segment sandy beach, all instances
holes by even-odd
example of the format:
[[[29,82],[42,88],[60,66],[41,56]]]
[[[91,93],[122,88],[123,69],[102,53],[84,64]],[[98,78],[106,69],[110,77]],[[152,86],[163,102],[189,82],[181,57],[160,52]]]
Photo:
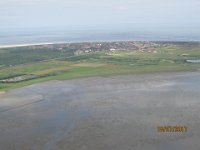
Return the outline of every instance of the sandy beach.
[[[200,95],[200,72],[192,72],[190,73],[169,73],[142,75],[132,75],[99,77],[93,77],[63,81],[52,81],[29,86],[10,91],[0,98],[0,145],[1,149],[18,150],[90,150],[166,150],[172,149],[181,150],[198,150],[200,146],[200,132],[199,128],[200,122],[200,103],[199,99]],[[188,127],[187,132],[181,133],[161,133],[157,131],[157,127],[165,125],[183,125]]]
[[[28,44],[30,43],[24,44],[20,44],[6,45],[0,45],[0,49],[5,48],[10,48],[21,47],[34,46],[46,45],[59,44],[64,44],[67,42],[47,42],[45,43],[32,43]]]

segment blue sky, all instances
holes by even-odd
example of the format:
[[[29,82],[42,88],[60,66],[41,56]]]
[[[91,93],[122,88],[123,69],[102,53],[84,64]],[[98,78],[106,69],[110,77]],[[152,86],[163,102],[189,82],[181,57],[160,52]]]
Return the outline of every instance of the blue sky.
[[[64,28],[68,29],[85,28],[99,29],[102,28],[106,29],[137,30],[148,30],[150,31],[166,29],[170,30],[172,32],[179,30],[183,30],[187,32],[193,32],[197,31],[200,25],[200,0],[0,0],[0,31],[7,29],[39,28]]]

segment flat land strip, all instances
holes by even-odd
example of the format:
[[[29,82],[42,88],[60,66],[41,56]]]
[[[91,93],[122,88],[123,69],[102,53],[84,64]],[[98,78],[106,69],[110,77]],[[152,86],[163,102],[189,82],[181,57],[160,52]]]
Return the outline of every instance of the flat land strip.
[[[200,43],[196,42],[125,42],[107,42],[85,43],[76,43],[44,45],[10,48],[0,48],[0,91],[5,91],[11,89],[49,80],[64,80],[68,79],[92,76],[101,76],[125,74],[140,74],[157,72],[192,71],[200,70]]]

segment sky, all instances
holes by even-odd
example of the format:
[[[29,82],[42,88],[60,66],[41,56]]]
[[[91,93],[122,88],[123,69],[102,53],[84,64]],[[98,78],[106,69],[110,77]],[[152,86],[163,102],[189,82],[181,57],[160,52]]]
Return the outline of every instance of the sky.
[[[144,30],[150,31],[163,30],[171,32],[177,32],[181,31],[188,32],[199,33],[200,19],[200,0],[0,0],[0,33],[6,30],[16,30],[32,28],[37,29],[37,28],[52,29],[60,28],[69,30],[76,29],[96,29],[119,30],[133,30],[135,31]]]

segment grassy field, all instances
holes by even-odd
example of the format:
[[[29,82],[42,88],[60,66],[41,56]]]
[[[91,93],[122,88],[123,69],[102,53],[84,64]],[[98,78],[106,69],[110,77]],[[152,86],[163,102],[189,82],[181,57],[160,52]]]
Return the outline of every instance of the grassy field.
[[[61,80],[91,76],[102,76],[107,75],[126,74],[147,73],[160,72],[183,71],[194,71],[200,69],[200,63],[189,63],[185,60],[200,60],[200,43],[175,43],[167,44],[161,43],[161,46],[157,47],[151,52],[147,51],[116,51],[112,52],[108,50],[99,51],[87,53],[76,55],[74,50],[64,49],[60,51],[56,49],[40,48],[23,47],[13,48],[8,48],[0,49],[0,91],[3,91],[36,83],[45,81],[58,79]],[[20,81],[17,80],[13,82],[9,82],[9,79],[24,76],[28,76],[33,75],[37,78],[27,78],[26,80]]]

